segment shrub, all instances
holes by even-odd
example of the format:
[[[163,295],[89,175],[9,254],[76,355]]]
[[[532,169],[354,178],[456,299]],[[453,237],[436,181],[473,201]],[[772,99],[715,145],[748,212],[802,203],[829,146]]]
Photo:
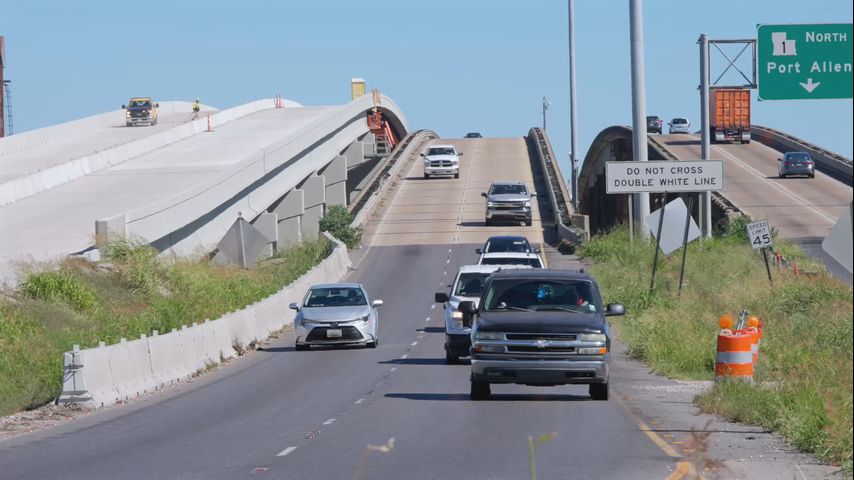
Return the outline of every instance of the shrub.
[[[328,206],[325,214],[320,220],[320,227],[321,231],[329,232],[332,236],[344,243],[350,249],[357,248],[361,241],[362,231],[361,227],[350,227],[354,217],[347,211],[346,207],[339,205]]]
[[[94,293],[67,271],[43,271],[29,273],[22,284],[21,291],[26,297],[51,303],[61,303],[66,305],[78,312],[94,312],[97,307],[97,301]]]

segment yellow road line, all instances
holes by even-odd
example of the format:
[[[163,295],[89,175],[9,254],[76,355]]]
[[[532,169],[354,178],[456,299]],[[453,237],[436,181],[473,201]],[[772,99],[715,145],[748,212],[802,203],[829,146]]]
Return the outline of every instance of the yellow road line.
[[[686,461],[682,461],[677,463],[677,467],[671,474],[667,476],[665,480],[680,480],[688,477],[692,475],[693,471],[692,465]]]
[[[680,454],[670,445],[633,413],[629,407],[618,397],[616,398],[617,403],[628,413],[630,417],[634,419],[643,433],[656,445],[669,456],[675,458],[682,458],[682,455]]]
[[[544,243],[540,242],[541,248],[540,247],[541,256],[545,268],[549,268],[548,265],[547,257],[546,252],[544,247]]]

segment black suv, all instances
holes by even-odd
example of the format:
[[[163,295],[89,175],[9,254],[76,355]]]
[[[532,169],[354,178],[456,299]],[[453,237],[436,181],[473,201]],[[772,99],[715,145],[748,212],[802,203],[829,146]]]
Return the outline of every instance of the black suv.
[[[660,117],[656,116],[646,116],[647,128],[647,133],[655,133],[662,134],[663,126],[663,121]]]
[[[609,391],[610,329],[606,316],[625,315],[625,307],[618,302],[603,306],[597,282],[585,271],[534,269],[500,270],[488,277],[477,305],[471,301],[461,301],[457,309],[463,313],[463,322],[472,325],[471,372],[471,400],[487,399],[491,395],[490,385],[494,383],[509,383],[539,386],[549,386],[569,384],[588,384],[591,397],[595,400],[608,400]]]

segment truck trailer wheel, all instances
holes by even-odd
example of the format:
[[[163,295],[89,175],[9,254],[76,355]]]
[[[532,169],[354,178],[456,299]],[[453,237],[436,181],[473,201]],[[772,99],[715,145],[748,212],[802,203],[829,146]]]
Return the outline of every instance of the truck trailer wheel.
[[[589,385],[589,393],[592,400],[601,401],[607,401],[609,397],[609,383],[593,383]]]
[[[480,400],[485,400],[490,398],[491,392],[490,384],[485,382],[475,381],[477,380],[471,380],[470,399],[475,401]]]

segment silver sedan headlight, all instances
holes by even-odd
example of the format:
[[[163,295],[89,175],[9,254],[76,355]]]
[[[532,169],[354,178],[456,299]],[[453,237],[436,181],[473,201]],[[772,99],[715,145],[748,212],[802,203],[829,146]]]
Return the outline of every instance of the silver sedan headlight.
[[[494,203],[490,201],[487,202],[487,207],[493,207],[494,205]]]
[[[365,315],[356,320],[358,321],[361,321],[365,323],[368,323],[370,320],[370,315]]]

